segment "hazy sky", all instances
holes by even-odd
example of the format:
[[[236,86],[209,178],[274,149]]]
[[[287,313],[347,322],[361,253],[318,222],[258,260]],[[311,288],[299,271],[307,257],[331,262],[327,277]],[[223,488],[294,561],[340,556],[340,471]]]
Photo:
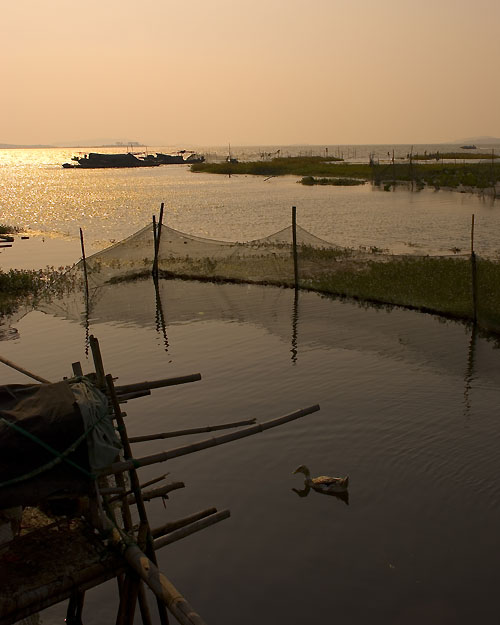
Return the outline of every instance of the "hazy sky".
[[[500,136],[500,0],[56,0],[0,0],[0,68],[1,92],[0,143],[52,143],[103,138],[140,141],[147,144],[252,145],[306,143],[317,144],[402,143],[442,142],[478,135]]]

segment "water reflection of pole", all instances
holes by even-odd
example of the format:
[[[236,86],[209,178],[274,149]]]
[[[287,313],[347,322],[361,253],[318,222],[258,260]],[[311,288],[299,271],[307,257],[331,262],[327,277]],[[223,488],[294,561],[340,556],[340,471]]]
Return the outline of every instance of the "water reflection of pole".
[[[298,356],[298,324],[299,306],[298,308],[299,300],[299,292],[297,288],[294,291],[294,297],[292,313],[292,325],[291,352],[292,356],[291,357],[293,364],[296,364]]]
[[[475,352],[477,337],[477,328],[476,324],[473,324],[468,350],[468,354],[466,371],[464,379],[465,384],[464,389],[464,415],[467,419],[470,415],[471,405],[470,396],[470,392],[472,388],[472,382],[474,378]]]
[[[161,331],[163,337],[163,341],[165,346],[165,351],[168,352],[169,344],[167,333],[161,298],[161,293],[160,293],[158,276],[153,275],[153,280],[155,289],[156,305],[156,313],[155,318],[156,326],[156,330],[158,333]]]

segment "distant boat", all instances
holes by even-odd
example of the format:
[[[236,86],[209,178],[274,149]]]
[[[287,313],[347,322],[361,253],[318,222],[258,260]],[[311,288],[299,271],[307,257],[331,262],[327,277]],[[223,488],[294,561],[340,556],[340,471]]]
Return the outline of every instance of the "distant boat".
[[[477,146],[472,144],[473,145],[467,145],[461,146],[461,149],[468,149],[466,150],[473,149],[477,149]]]
[[[133,154],[129,153],[110,154],[100,153],[89,153],[81,157],[77,156],[72,157],[72,161],[77,163],[64,163],[63,168],[128,168],[158,166],[161,163],[143,158],[139,158]]]
[[[188,152],[185,150],[181,150],[176,154],[172,154],[156,153],[156,156],[150,155],[146,156],[145,159],[146,161],[151,162],[158,164],[187,164],[200,163],[205,161],[205,157],[194,152],[190,152],[189,157],[188,155],[185,159],[183,155]]]

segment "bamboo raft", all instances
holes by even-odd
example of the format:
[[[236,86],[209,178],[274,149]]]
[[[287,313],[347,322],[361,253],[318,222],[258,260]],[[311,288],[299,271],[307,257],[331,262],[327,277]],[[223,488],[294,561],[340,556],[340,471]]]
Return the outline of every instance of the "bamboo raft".
[[[193,382],[201,379],[201,374],[115,386],[113,377],[105,372],[97,338],[90,336],[90,343],[95,371],[85,375],[107,396],[110,416],[120,436],[123,451],[115,462],[100,471],[91,485],[90,495],[72,501],[73,511],[64,517],[48,517],[38,510],[26,508],[23,512],[21,533],[10,542],[0,545],[0,625],[9,625],[62,601],[68,600],[67,623],[80,625],[86,591],[112,578],[117,578],[119,598],[117,625],[132,625],[137,603],[144,625],[151,625],[152,621],[146,594],[146,586],[155,596],[160,622],[164,625],[169,622],[168,612],[182,625],[203,625],[204,621],[168,578],[158,570],[156,555],[157,550],[228,518],[230,510],[218,510],[214,507],[198,511],[184,518],[172,520],[156,528],[150,526],[145,503],[184,487],[183,482],[167,482],[165,473],[145,483],[139,482],[138,469],[255,434],[316,412],[320,406],[314,405],[259,424],[251,419],[129,438],[121,406],[125,402],[151,393],[152,389]],[[134,443],[216,431],[233,429],[233,431],[141,458],[134,458],[131,447]],[[0,361],[43,384],[50,382],[1,357]],[[74,376],[83,376],[81,363],[72,363]]]

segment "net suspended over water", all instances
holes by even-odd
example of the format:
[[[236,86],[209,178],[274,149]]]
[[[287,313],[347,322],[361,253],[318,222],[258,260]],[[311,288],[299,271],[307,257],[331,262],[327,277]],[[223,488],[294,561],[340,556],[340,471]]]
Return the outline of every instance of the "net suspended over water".
[[[377,248],[346,248],[320,239],[299,226],[289,226],[269,236],[244,243],[213,240],[186,234],[163,225],[159,230],[153,222],[132,236],[86,259],[85,268],[82,260],[72,269],[78,282],[82,278],[86,267],[89,291],[110,282],[151,274],[156,257],[159,277],[174,277],[294,286],[375,302],[400,305],[439,313],[463,319],[475,320],[486,329],[500,333],[500,264],[496,261],[480,258],[472,254],[458,254],[452,248],[447,256],[392,255]]]
[[[195,278],[218,279],[288,285],[294,283],[293,231],[291,226],[264,238],[243,243],[213,240],[186,234],[164,225],[159,230],[158,267],[159,273]],[[88,279],[90,287],[97,287],[107,282],[130,278],[152,270],[155,257],[155,229],[152,223],[122,241],[86,259]],[[298,252],[304,261],[306,250],[329,250],[331,257],[345,254],[346,249],[320,239],[297,225],[296,240]],[[307,267],[302,263],[301,270],[303,275]],[[76,268],[83,269],[82,262]]]

